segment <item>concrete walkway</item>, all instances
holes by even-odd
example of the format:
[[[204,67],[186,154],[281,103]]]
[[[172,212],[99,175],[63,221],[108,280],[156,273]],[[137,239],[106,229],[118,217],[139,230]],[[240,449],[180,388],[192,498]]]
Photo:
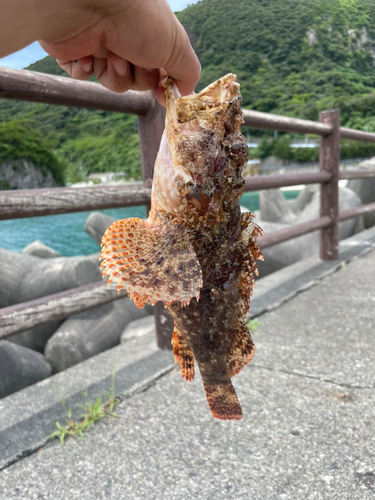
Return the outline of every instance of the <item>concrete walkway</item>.
[[[62,449],[57,440],[0,472],[0,499],[38,499],[71,500],[101,499],[132,500],[148,499],[189,500],[341,499],[375,500],[375,251],[371,250],[338,270],[316,285],[298,294],[277,308],[260,316],[261,326],[253,335],[257,350],[254,361],[233,379],[244,413],[243,421],[224,422],[211,419],[200,377],[190,384],[182,380],[178,370],[168,371],[145,390],[122,401],[116,409],[120,419],[108,418],[98,423],[82,439],[69,439]]]

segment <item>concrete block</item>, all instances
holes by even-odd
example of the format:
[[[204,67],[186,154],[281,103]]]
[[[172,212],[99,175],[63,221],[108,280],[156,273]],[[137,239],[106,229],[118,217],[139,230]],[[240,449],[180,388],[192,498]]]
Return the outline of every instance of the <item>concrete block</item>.
[[[259,277],[263,278],[268,275],[294,263],[303,258],[309,257],[314,255],[318,256],[319,236],[318,232],[315,232],[286,241],[262,250],[265,262],[257,261],[257,265],[259,270]],[[259,224],[266,234],[281,230],[291,226],[290,225],[260,221]]]
[[[295,200],[297,209],[300,211],[304,210],[306,206],[310,203],[315,193],[320,189],[320,185],[318,184],[313,184],[309,185],[306,185],[304,189],[303,189]]]
[[[364,204],[375,202],[375,178],[370,178],[366,179],[353,179],[348,181],[347,187],[356,193]],[[372,213],[364,214],[363,219],[364,227],[369,228],[375,225],[375,212],[370,212]],[[357,167],[362,170],[375,170],[375,156],[369,160],[362,162]]]
[[[251,302],[250,317],[255,317],[270,309],[280,306],[281,303],[288,300],[302,290],[313,285],[319,280],[325,277],[341,268],[343,264],[369,251],[371,247],[375,247],[375,227],[364,231],[340,242],[339,245],[339,259],[332,261],[321,261],[317,255],[301,260],[289,266],[284,267],[277,272],[269,274],[266,278],[257,280],[256,287]]]
[[[264,277],[270,274],[294,263],[302,259],[314,256],[318,257],[319,253],[319,232],[317,231],[284,242],[269,248],[263,249],[264,262],[257,261],[260,277]],[[320,204],[320,192],[318,191],[313,194],[312,200],[305,208],[296,219],[293,225],[302,223],[319,218]],[[356,194],[347,188],[340,188],[339,196],[339,203],[340,211],[348,210],[356,207],[361,204],[360,200]],[[354,234],[357,222],[356,218],[339,223],[339,239],[342,240],[348,238]],[[257,221],[267,235],[268,234],[292,226],[284,224],[262,221]]]
[[[85,257],[51,258],[45,259],[0,248],[1,275],[0,280],[0,307],[5,307],[59,292],[101,280],[101,275],[98,263],[95,263],[91,257]],[[61,323],[54,321],[12,336],[9,340],[16,343],[42,352],[46,341]]]
[[[154,316],[148,316],[132,321],[128,324],[121,335],[120,344],[132,339],[141,337],[145,335],[149,335],[153,334],[156,335],[156,331],[155,320]]]
[[[276,223],[293,224],[297,217],[295,213],[290,208],[280,189],[275,189],[271,190],[260,191],[259,195],[260,217],[262,221],[272,222]]]
[[[38,352],[43,353],[46,344],[48,340],[51,336],[61,324],[64,320],[57,320],[40,325],[17,334],[13,335],[6,340],[8,340],[13,343],[33,350]]]
[[[99,212],[94,212],[86,220],[84,229],[91,238],[99,244],[101,243],[101,240],[105,232],[111,224],[117,220],[116,218],[107,215]]]
[[[96,308],[73,316],[64,321],[48,341],[45,350],[45,357],[51,365],[55,373],[63,370],[119,344],[121,335],[127,325],[134,320],[147,316],[149,309],[138,309],[127,296],[111,303],[105,304]]]
[[[17,391],[44,379],[50,376],[52,372],[51,367],[42,355],[34,351],[1,339],[0,344],[0,398],[3,398]]]
[[[38,240],[31,243],[22,250],[22,253],[25,254],[35,256],[41,258],[54,258],[61,257],[61,254],[45,244]]]
[[[89,259],[85,257],[73,257],[50,259],[41,259],[37,257],[23,254],[0,248],[0,261],[2,264],[0,298],[0,306],[5,307],[14,304],[38,298],[40,297],[101,280],[101,275],[98,267]]]
[[[305,208],[298,217],[295,224],[299,224],[319,218],[320,214],[320,191],[317,191],[313,196],[311,201]],[[339,187],[339,212],[355,208],[361,205],[361,199],[352,190],[346,187]],[[356,223],[356,218],[355,218],[339,223],[339,239],[341,240],[349,237],[354,234]]]

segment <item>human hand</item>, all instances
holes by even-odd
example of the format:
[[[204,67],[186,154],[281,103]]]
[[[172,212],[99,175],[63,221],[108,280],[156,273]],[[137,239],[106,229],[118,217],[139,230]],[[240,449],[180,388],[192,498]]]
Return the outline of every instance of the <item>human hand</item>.
[[[75,79],[87,80],[93,73],[102,85],[115,92],[123,92],[129,89],[138,90],[146,90],[154,88],[155,96],[161,104],[165,104],[164,94],[158,83],[167,74],[174,79],[182,95],[191,94],[200,76],[200,64],[191,46],[185,31],[171,10],[166,0],[68,0],[64,2],[49,0],[48,8],[53,11],[48,24],[42,26],[40,44],[45,51],[55,58],[60,66]]]

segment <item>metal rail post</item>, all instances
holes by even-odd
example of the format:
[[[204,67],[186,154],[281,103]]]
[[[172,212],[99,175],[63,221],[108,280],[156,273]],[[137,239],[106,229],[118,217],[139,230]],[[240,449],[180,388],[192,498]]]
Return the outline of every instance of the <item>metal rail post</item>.
[[[331,224],[327,227],[322,229],[320,235],[320,258],[323,260],[334,260],[338,259],[338,232],[339,210],[339,192],[338,188],[339,172],[339,161],[340,153],[339,149],[340,129],[340,113],[337,109],[330,111],[324,111],[320,113],[320,122],[330,126],[333,131],[327,136],[321,136],[320,141],[320,171],[331,174],[331,178],[329,182],[321,183],[320,212],[320,218],[327,216],[331,219]]]
[[[151,186],[152,182],[155,162],[165,124],[165,109],[155,101],[155,106],[147,116],[138,116],[138,121],[141,153],[142,165],[142,172],[143,180],[146,185]],[[171,339],[173,328],[173,320],[169,312],[164,306],[162,302],[158,302],[154,308],[156,330],[157,344],[160,349],[167,350],[172,350]],[[147,211],[151,208],[148,204]]]
[[[159,148],[162,135],[165,125],[165,110],[154,98],[154,106],[146,116],[138,116],[138,124],[140,143],[142,170],[142,174],[143,180],[146,185],[151,186],[152,182],[155,162]]]

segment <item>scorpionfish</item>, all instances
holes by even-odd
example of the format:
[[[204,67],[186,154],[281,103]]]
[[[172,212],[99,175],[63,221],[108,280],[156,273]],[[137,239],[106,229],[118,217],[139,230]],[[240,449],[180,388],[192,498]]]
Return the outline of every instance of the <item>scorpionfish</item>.
[[[239,200],[244,191],[243,168],[247,160],[247,143],[239,128],[243,122],[240,90],[234,74],[228,74],[197,94],[182,97],[172,79],[168,78],[163,84],[167,104],[166,123],[155,165],[151,199],[151,209],[147,220],[132,218],[117,221],[111,225],[103,236],[101,253],[103,276],[109,275],[109,282],[117,282],[118,290],[125,289],[138,307],[162,301],[172,315],[174,322],[172,342],[175,361],[180,363],[181,376],[190,382],[194,377],[194,359],[199,367],[208,403],[213,416],[220,419],[242,419],[242,410],[230,379],[252,360],[255,350],[246,322],[257,268],[254,259],[263,259],[256,238],[263,232],[253,221],[253,213],[241,213]]]

